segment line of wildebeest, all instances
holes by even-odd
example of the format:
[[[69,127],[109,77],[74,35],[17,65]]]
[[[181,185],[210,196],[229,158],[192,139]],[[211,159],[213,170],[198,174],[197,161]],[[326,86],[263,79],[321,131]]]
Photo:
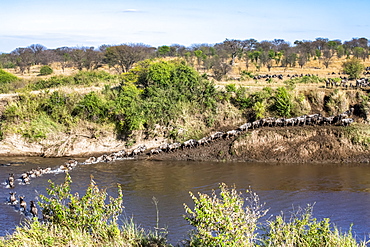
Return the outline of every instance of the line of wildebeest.
[[[122,150],[110,154],[106,154],[96,157],[92,156],[81,163],[74,159],[71,159],[58,167],[53,169],[49,167],[47,168],[39,168],[23,173],[19,176],[15,176],[14,174],[10,174],[7,180],[4,184],[6,188],[14,189],[16,186],[16,181],[18,181],[18,185],[30,185],[31,179],[36,178],[48,173],[54,173],[63,172],[71,170],[79,164],[83,165],[92,164],[103,162],[112,162],[117,160],[132,159],[137,157],[142,154],[146,154],[148,156],[154,156],[163,152],[173,152],[179,149],[184,149],[195,148],[201,146],[209,145],[213,142],[218,140],[234,138],[250,129],[255,129],[263,127],[307,126],[326,125],[331,125],[348,126],[355,121],[353,118],[349,118],[353,115],[354,107],[343,113],[335,116],[326,117],[320,114],[305,115],[291,118],[278,118],[270,117],[243,124],[235,129],[224,132],[219,131],[211,134],[198,140],[192,139],[182,142],[164,143],[157,147],[148,150],[145,145],[139,146],[132,150]],[[38,212],[37,207],[34,201],[30,201],[29,211],[27,211],[27,204],[24,196],[19,196],[17,201],[16,192],[12,191],[7,201],[10,205],[19,206],[19,210],[26,215],[30,214],[34,217],[38,217]]]
[[[365,88],[370,87],[370,83],[369,78],[364,78],[357,79],[353,81],[349,80],[348,77],[344,76],[339,76],[340,81],[337,80],[333,78],[327,78],[325,79],[325,83],[327,88],[339,87],[350,88]],[[270,75],[268,74],[264,74],[262,75],[257,75],[253,77],[254,80],[258,80],[265,79],[265,81],[267,81],[273,78],[276,78],[283,81],[284,77],[282,74],[274,74]],[[293,74],[291,75],[289,74],[285,76],[289,78],[289,79],[298,78],[304,77],[304,76],[308,77],[315,76],[312,74]],[[370,75],[370,67],[366,67],[366,71],[362,74],[366,75]],[[332,73],[328,73],[328,75],[337,75],[335,74],[337,73],[333,72]],[[340,75],[340,73],[337,74]]]

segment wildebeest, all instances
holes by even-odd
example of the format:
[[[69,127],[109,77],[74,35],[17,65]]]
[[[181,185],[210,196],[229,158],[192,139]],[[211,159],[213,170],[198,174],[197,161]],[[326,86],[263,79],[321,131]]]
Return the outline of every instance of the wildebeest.
[[[249,128],[251,127],[251,123],[247,122],[249,123],[246,123],[238,127],[238,130],[241,131],[245,131]]]
[[[20,201],[20,205],[21,211],[22,209],[25,213],[27,205],[27,204],[25,200],[23,199],[26,197],[23,196],[21,196],[19,197]]]
[[[87,164],[92,164],[97,162],[97,158],[93,156],[91,158],[90,156],[87,160],[86,159],[84,163]]]
[[[333,116],[329,116],[331,117],[323,117],[323,123],[326,125],[327,124],[331,125],[334,121],[335,117]]]
[[[16,192],[9,192],[10,196],[9,198],[9,202],[14,205],[15,204],[17,203],[16,195],[15,197]]]
[[[210,135],[211,139],[211,140],[215,140],[223,137],[224,133],[225,132],[216,132]]]
[[[150,150],[150,155],[158,154],[162,152],[162,149],[160,148],[155,148]]]
[[[9,188],[14,188],[14,174],[12,173],[10,173],[8,179],[7,180]]]
[[[231,131],[227,131],[224,135],[224,138],[228,138],[226,139],[237,136],[240,132],[239,130],[229,130]]]
[[[34,202],[35,201],[30,201],[30,211],[33,216],[33,217],[37,217],[38,215],[38,210]]]
[[[170,152],[175,150],[181,147],[181,143],[177,142],[173,143],[172,143],[168,145],[167,152]]]
[[[189,139],[191,140],[185,141],[182,145],[183,150],[185,148],[192,148],[197,146],[198,145],[198,141],[194,139]]]
[[[259,128],[261,125],[261,121],[260,120],[256,120],[251,123],[252,125],[252,129]]]
[[[272,127],[274,125],[275,119],[276,118],[270,117],[269,118],[265,118],[261,119],[261,127],[268,126],[268,127]]]
[[[354,119],[352,118],[344,118],[346,119],[341,119],[340,121],[342,126],[347,126],[354,122]]]
[[[290,119],[285,119],[284,126],[288,126],[289,125],[294,126],[296,122],[296,118],[288,118]]]
[[[209,144],[210,140],[210,137],[204,137],[198,140],[198,145],[203,145],[203,146],[207,144]]]

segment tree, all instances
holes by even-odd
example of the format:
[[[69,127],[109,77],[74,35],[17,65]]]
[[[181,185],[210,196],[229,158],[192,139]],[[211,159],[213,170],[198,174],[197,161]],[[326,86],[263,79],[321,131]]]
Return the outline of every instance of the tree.
[[[222,43],[217,45],[219,47],[227,52],[231,56],[231,60],[230,65],[232,65],[232,67],[235,63],[235,59],[243,53],[245,47],[246,48],[249,44],[250,46],[250,41],[232,40],[227,39]]]
[[[194,54],[197,58],[197,60],[198,70],[201,66],[201,62],[205,59],[206,59],[207,56],[204,54],[202,50],[196,50],[195,49]]]
[[[153,52],[153,48],[147,45],[141,44],[124,44],[117,46],[113,46],[106,48],[105,56],[105,60],[108,64],[116,69],[118,73],[127,72],[130,70],[135,63],[143,60],[150,57]]]
[[[227,63],[224,62],[216,56],[216,57],[213,58],[213,63],[212,67],[211,67],[213,71],[214,77],[217,81],[221,81],[224,76],[231,70],[231,66]]]
[[[349,75],[349,79],[355,79],[359,78],[361,74],[364,69],[364,66],[359,59],[358,59],[354,57],[350,60],[342,63],[343,72],[348,75]]]
[[[358,58],[358,59],[362,58],[363,60],[364,61],[365,61],[368,55],[365,49],[361,47],[356,47],[353,49],[353,53],[354,57]]]
[[[329,49],[327,48],[323,50],[323,63],[326,68],[328,68],[331,63],[332,58],[334,55],[335,50]]]
[[[307,56],[306,58],[305,54],[300,54],[298,58],[298,63],[301,68],[303,68],[304,64],[305,65],[307,61]]]
[[[63,72],[64,72],[67,67],[71,66],[71,48],[65,47],[60,47],[62,48],[58,48],[55,50],[56,56],[56,61],[59,62]]]
[[[34,57],[31,49],[29,48],[16,48],[12,53],[12,54],[15,59],[15,63],[16,65],[19,69],[22,74],[26,71],[27,69],[29,73],[30,71],[31,66],[34,64]]]
[[[157,51],[159,55],[159,56],[164,57],[169,55],[171,51],[171,48],[168,46],[165,45],[158,47]]]
[[[36,65],[38,65],[42,63],[42,53],[48,49],[44,46],[40,44],[33,44],[29,46],[29,47],[34,55],[34,60]]]

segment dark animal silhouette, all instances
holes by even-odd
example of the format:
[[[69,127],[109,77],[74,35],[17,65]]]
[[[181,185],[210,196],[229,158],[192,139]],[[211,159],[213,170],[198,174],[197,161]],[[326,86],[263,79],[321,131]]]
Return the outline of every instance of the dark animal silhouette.
[[[35,201],[30,201],[30,211],[33,216],[34,217],[38,217],[38,210],[34,202]]]
[[[24,198],[26,197],[23,196],[18,197],[20,198],[20,208],[23,209],[24,213],[26,210],[27,204],[25,200],[24,202]]]
[[[10,196],[9,201],[11,204],[16,204],[17,200],[15,194],[17,193],[15,192],[9,192]]]

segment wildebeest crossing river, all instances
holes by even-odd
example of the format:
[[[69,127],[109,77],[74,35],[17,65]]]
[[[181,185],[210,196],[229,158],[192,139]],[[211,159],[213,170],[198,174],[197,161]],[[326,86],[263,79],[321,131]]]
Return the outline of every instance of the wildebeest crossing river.
[[[358,238],[362,239],[370,234],[370,210],[368,206],[370,202],[370,167],[362,164],[343,165],[333,164],[268,164],[237,162],[154,161],[143,160],[121,160],[116,162],[100,163],[85,165],[77,165],[70,173],[73,181],[72,188],[73,192],[83,193],[89,183],[91,174],[99,187],[106,188],[109,194],[116,196],[116,183],[122,184],[125,208],[123,217],[134,217],[134,222],[152,231],[156,225],[156,210],[152,198],[155,197],[159,202],[159,227],[167,227],[170,241],[175,244],[179,240],[186,238],[191,226],[181,217],[184,213],[183,202],[192,206],[189,191],[195,192],[210,193],[213,189],[217,189],[219,183],[223,182],[229,185],[235,185],[238,190],[245,191],[249,186],[260,196],[260,200],[266,203],[265,208],[270,208],[268,216],[284,213],[287,217],[299,207],[304,207],[308,204],[314,204],[314,217],[321,219],[328,217],[343,231],[347,231],[353,222],[353,231]],[[38,193],[45,194],[49,178],[58,184],[64,182],[64,173],[51,172],[31,180],[29,185],[24,185],[17,181],[14,188],[6,188],[5,182],[9,173],[13,173],[17,176],[24,172],[39,167],[58,167],[67,160],[62,158],[17,158],[13,157],[0,159],[0,178],[3,183],[0,189],[2,201],[0,205],[0,235],[5,235],[12,232],[25,216],[19,210],[19,205],[8,205],[9,192],[16,191],[18,196],[24,194],[28,209],[31,200],[38,201]]]

